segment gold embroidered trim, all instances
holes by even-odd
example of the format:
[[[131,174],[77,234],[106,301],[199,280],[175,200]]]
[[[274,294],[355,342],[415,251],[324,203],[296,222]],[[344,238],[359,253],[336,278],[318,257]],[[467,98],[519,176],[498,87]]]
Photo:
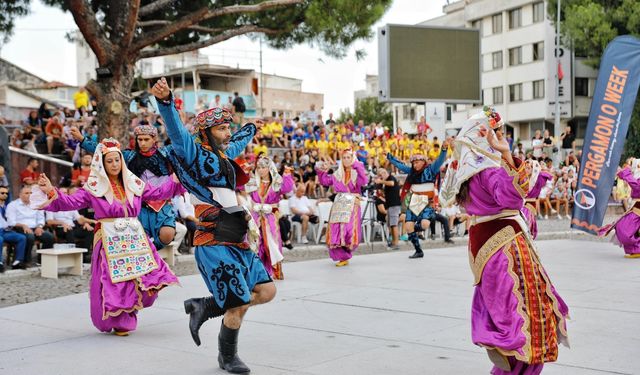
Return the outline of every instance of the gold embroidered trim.
[[[522,198],[526,197],[528,190],[528,185],[529,181],[524,168],[524,163],[522,163],[521,167],[517,169],[512,166],[503,159],[501,164],[509,176],[513,178],[512,183],[515,188]]]
[[[530,203],[525,203],[525,207],[527,207],[530,213],[535,217],[537,215],[537,211],[534,205]]]
[[[474,276],[474,285],[477,285],[481,280],[483,270],[486,264],[493,254],[499,250],[502,247],[513,240],[517,234],[512,226],[506,226],[490,237],[480,249],[474,259],[473,255],[469,251],[469,259],[472,272]]]

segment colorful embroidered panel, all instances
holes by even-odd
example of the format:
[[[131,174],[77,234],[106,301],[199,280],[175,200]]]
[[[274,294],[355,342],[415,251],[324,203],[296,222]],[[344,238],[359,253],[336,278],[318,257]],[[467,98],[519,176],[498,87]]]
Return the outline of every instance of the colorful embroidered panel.
[[[113,283],[131,280],[142,276],[158,268],[146,235],[140,223],[137,218],[120,218],[111,220],[101,220],[103,236],[102,240],[109,267],[110,278]]]

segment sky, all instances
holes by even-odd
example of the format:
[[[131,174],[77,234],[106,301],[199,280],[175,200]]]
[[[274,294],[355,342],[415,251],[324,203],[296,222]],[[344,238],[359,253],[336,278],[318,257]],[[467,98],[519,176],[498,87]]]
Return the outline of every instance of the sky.
[[[263,47],[263,72],[303,79],[302,91],[324,94],[324,107],[322,112],[325,117],[331,112],[337,115],[342,108],[353,108],[353,92],[365,88],[365,75],[370,74],[377,74],[377,41],[375,36],[369,41],[358,41],[352,46],[344,59],[333,59],[307,45],[299,45],[284,51]],[[8,43],[0,46],[0,56],[28,71],[47,80],[58,81],[74,85],[78,84],[76,74],[75,46],[65,38],[65,34],[76,29],[72,16],[56,8],[45,6],[39,1],[33,1],[31,14],[16,21],[16,27],[13,35]],[[259,42],[242,36],[202,49],[201,53],[208,55],[210,63],[259,69]],[[395,0],[390,8],[380,21],[374,25],[374,30],[388,23],[412,25],[441,15],[445,0]],[[368,55],[360,61],[356,60],[354,52],[359,49],[364,49]]]

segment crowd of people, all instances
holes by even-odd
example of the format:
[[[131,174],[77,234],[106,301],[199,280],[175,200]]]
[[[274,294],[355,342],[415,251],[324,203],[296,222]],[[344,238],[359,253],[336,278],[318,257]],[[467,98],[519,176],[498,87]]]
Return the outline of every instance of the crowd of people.
[[[320,202],[333,200],[337,192],[335,186],[321,183],[322,170],[335,170],[341,166],[345,151],[353,151],[354,160],[361,164],[365,175],[360,194],[373,201],[376,209],[375,219],[388,227],[389,237],[384,239],[392,249],[397,249],[401,240],[419,244],[419,240],[429,237],[435,239],[438,223],[446,243],[455,235],[467,236],[470,216],[459,206],[441,207],[437,193],[452,154],[452,149],[448,148],[433,177],[436,192],[429,206],[434,209],[427,222],[416,231],[417,242],[407,224],[409,197],[401,191],[407,176],[401,165],[392,161],[407,162],[416,154],[424,155],[425,166],[432,165],[442,153],[444,143],[454,141],[454,136],[440,141],[422,116],[416,126],[417,134],[408,134],[399,129],[394,133],[381,123],[366,124],[361,120],[349,118],[338,122],[331,113],[325,122],[312,105],[310,110],[297,118],[267,117],[262,120],[264,124],[237,160],[247,172],[257,171],[260,157],[268,157],[273,163],[273,168],[280,176],[291,175],[292,187],[282,191],[282,199],[289,199],[291,210],[290,216],[279,215],[278,224],[284,248],[292,248],[291,224],[298,221],[301,225],[303,245],[308,243],[309,225],[318,223],[317,206]],[[73,191],[85,184],[89,175],[93,151],[98,142],[98,129],[95,120],[97,105],[82,87],[74,97],[76,108],[51,110],[43,103],[39,110],[30,112],[22,128],[14,130],[10,140],[12,146],[55,154],[62,154],[74,162],[74,168],[58,182],[58,186]],[[527,197],[539,220],[553,218],[568,218],[579,171],[581,152],[575,150],[575,137],[569,126],[561,136],[562,146],[559,150],[547,132],[536,131],[528,151],[520,141],[515,144],[510,134],[506,137],[514,156],[529,161],[537,161],[542,169],[552,176],[535,197]],[[148,99],[139,103],[129,125],[129,142],[124,159],[141,179],[156,185],[170,176],[171,167],[161,161],[162,155],[140,158],[135,155],[153,154],[170,143],[163,119]],[[188,253],[197,222],[189,197],[182,196],[162,204],[152,203],[145,212],[146,227],[157,248],[161,248],[176,240],[180,251]],[[92,214],[90,210],[76,216],[70,214],[63,226],[57,218],[43,223],[46,238],[34,240],[48,247],[54,242],[72,242],[86,248],[87,233],[92,227]],[[239,129],[246,108],[238,94],[223,104],[218,96],[212,101],[232,114],[231,131]],[[31,157],[19,178],[26,187],[35,183],[39,175],[39,160]],[[181,121],[190,133],[196,132],[196,116],[182,110],[182,100],[176,94],[175,103]],[[22,268],[33,262],[31,252],[15,250],[13,268]],[[624,202],[629,190],[622,181],[614,190],[614,198]],[[304,197],[307,201],[300,203],[298,197]],[[6,228],[16,228],[11,222]],[[0,178],[7,179],[1,170]],[[0,270],[4,270],[4,264],[0,262]]]

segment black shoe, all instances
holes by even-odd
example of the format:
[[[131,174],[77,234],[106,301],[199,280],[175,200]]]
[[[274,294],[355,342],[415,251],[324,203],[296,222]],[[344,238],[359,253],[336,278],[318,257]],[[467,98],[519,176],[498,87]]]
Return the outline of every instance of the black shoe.
[[[421,250],[420,252],[416,251],[413,255],[409,256],[409,259],[423,258],[424,256],[424,254]]]
[[[418,234],[418,238],[421,240],[425,240],[425,236],[422,234]]]
[[[283,246],[290,250],[294,249],[293,248],[293,246],[290,242],[286,244]]]
[[[190,315],[190,319],[189,326],[192,337],[197,346],[202,345],[199,337],[199,330],[203,323],[210,319],[223,315],[226,311],[218,306],[213,297],[205,297],[203,298],[194,298],[184,301],[185,312]]]
[[[5,268],[4,264],[0,263],[0,273],[4,273],[5,272]]]
[[[237,374],[246,374],[250,372],[250,370],[246,364],[238,357],[237,352],[238,334],[240,329],[231,329],[225,326],[223,321],[222,322],[218,339],[219,339],[219,349],[218,360],[220,368],[230,373]]]
[[[435,234],[431,234],[430,237],[431,240],[435,240]]]
[[[20,262],[12,264],[12,269],[23,269],[23,270],[27,268],[27,264],[22,262]]]
[[[443,242],[450,244],[455,244],[455,242],[453,240],[449,239],[448,239]]]

